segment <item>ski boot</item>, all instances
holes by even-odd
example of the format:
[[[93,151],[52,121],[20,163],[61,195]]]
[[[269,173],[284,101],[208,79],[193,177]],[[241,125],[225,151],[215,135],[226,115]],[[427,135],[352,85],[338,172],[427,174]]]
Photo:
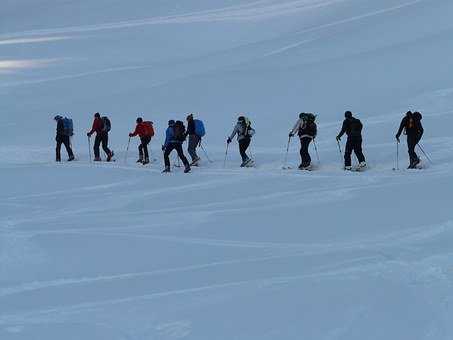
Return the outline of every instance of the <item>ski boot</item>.
[[[352,166],[344,166],[344,170],[347,171],[352,171],[353,170]]]
[[[171,166],[166,166],[162,172],[163,173],[170,173],[171,172],[170,167]]]
[[[107,162],[110,162],[111,161],[113,156],[114,156],[114,152],[112,151],[111,151],[108,156],[107,158]]]
[[[199,166],[198,162],[202,159],[200,157],[196,157],[192,162],[190,165],[191,166]]]
[[[301,170],[311,171],[312,169],[310,164],[308,165],[301,165],[303,164],[299,165],[298,169]]]
[[[74,161],[75,159],[74,155],[73,155],[68,158],[68,162]]]
[[[56,158],[56,162],[61,162],[61,158]]]
[[[363,168],[367,166],[367,164],[364,160],[363,162],[360,162],[358,166],[359,168]]]
[[[100,157],[95,157],[94,160],[96,162],[101,162],[102,161]]]
[[[191,170],[190,165],[186,165],[184,171],[184,173],[189,173]]]
[[[248,158],[242,162],[240,166],[241,167],[246,167],[251,160],[251,158]]]
[[[145,165],[149,163],[150,163],[149,158],[145,157],[142,162],[143,165]]]
[[[140,156],[136,162],[137,163],[143,163],[143,158],[141,157]]]

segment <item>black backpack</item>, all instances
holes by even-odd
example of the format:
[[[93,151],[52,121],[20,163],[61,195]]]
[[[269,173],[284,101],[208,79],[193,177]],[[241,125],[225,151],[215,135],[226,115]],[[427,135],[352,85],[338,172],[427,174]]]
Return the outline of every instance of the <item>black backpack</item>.
[[[186,129],[184,123],[181,121],[176,121],[173,128],[174,130],[174,136],[175,140],[182,142],[185,141],[186,137]]]
[[[105,116],[101,118],[103,123],[103,127],[102,131],[105,132],[109,132],[111,129],[111,123],[108,117]]]

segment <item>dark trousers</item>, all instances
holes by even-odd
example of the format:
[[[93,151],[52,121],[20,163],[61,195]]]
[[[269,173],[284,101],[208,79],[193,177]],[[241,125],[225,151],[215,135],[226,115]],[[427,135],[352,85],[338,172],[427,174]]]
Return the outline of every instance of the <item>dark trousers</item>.
[[[191,157],[192,161],[194,161],[199,158],[198,157],[196,150],[197,147],[200,142],[200,137],[194,134],[190,134],[188,140],[188,152]]]
[[[139,158],[142,159],[144,155],[145,159],[149,159],[148,146],[151,140],[151,136],[143,136],[145,137],[140,137],[141,143],[138,147],[139,153]]]
[[[311,163],[311,159],[308,149],[309,151],[309,146],[312,140],[313,139],[308,137],[304,137],[300,139],[301,146],[300,150],[301,162],[302,167],[308,167]]]
[[[70,143],[70,136],[58,135],[56,137],[56,160],[59,161],[61,160],[61,145],[63,144],[65,147],[69,157],[71,158],[74,157],[72,149]]]
[[[411,165],[412,164],[418,161],[420,159],[415,151],[416,146],[418,143],[420,139],[418,136],[407,135],[407,140],[408,152],[410,160]]]
[[[169,156],[172,151],[176,149],[178,156],[186,167],[188,167],[189,163],[183,152],[182,145],[182,143],[169,143],[165,148],[164,155],[164,159],[165,167],[170,167],[170,163]]]
[[[243,162],[249,159],[248,154],[247,156],[246,152],[251,142],[251,138],[250,137],[246,137],[238,141],[239,145],[239,151]]]
[[[110,149],[108,147],[108,133],[99,133],[101,134],[97,134],[95,138],[94,145],[93,150],[94,148],[94,154],[95,158],[99,158],[100,156],[100,146],[102,143],[102,147],[104,151],[107,155],[110,155],[111,153]]]
[[[362,151],[362,138],[360,137],[348,137],[346,144],[344,157],[345,165],[346,166],[351,166],[351,157],[353,150],[359,162],[364,162],[365,158]]]

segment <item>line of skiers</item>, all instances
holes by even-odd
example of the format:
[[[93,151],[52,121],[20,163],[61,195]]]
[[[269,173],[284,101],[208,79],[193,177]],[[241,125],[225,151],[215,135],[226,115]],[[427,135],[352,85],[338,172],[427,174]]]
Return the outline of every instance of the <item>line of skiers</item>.
[[[170,172],[170,154],[174,149],[183,164],[185,173],[189,172],[192,166],[198,166],[200,159],[197,153],[197,148],[201,146],[202,138],[206,133],[203,121],[195,118],[192,113],[186,117],[187,129],[182,121],[169,120],[165,135],[165,141],[162,147],[165,167],[163,172]],[[360,120],[354,117],[351,111],[346,111],[342,127],[336,138],[340,152],[341,153],[340,141],[343,135],[347,134],[347,139],[344,154],[344,170],[353,170],[351,163],[352,152],[354,152],[359,162],[356,171],[365,168],[367,164],[362,149],[362,133],[363,125]],[[301,163],[298,169],[305,170],[311,170],[311,157],[309,151],[310,142],[315,141],[317,134],[316,114],[311,113],[301,113],[297,121],[289,133],[288,147],[292,137],[297,134],[300,140],[300,151]],[[400,143],[400,137],[403,132],[407,135],[407,141],[410,163],[408,168],[415,168],[421,162],[414,149],[423,135],[424,130],[421,123],[422,117],[421,113],[408,111],[400,124],[396,137],[397,143]],[[111,123],[108,117],[95,113],[91,130],[87,134],[89,142],[92,135],[96,133],[93,149],[94,153],[94,161],[101,161],[100,152],[101,145],[107,157],[106,161],[111,161],[115,153],[108,148],[108,136],[111,129]],[[246,154],[255,133],[250,120],[241,114],[238,119],[231,134],[227,139],[227,148],[236,135],[242,160],[241,167],[247,167],[254,166],[254,161]],[[153,123],[137,117],[135,130],[128,135],[131,138],[139,135],[141,143],[138,147],[139,155],[137,162],[144,164],[150,163],[148,146],[155,133]],[[75,160],[71,146],[70,138],[73,134],[73,124],[72,119],[58,115],[53,118],[57,121],[56,150],[56,162],[61,161],[60,151],[62,143],[65,147],[69,157],[68,161]],[[182,146],[186,139],[188,139],[188,152],[191,158],[191,164],[186,158]]]

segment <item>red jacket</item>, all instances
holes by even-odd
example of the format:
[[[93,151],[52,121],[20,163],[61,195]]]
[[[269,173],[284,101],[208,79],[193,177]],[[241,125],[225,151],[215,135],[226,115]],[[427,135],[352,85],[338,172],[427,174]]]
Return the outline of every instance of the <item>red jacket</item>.
[[[137,124],[135,130],[131,135],[131,137],[133,137],[139,135],[139,137],[150,137],[154,136],[154,132],[153,128],[152,123],[148,122],[142,122]]]
[[[104,124],[102,118],[95,118],[93,122],[92,128],[90,132],[89,133],[91,134],[95,132],[98,134],[102,132],[103,130]]]

